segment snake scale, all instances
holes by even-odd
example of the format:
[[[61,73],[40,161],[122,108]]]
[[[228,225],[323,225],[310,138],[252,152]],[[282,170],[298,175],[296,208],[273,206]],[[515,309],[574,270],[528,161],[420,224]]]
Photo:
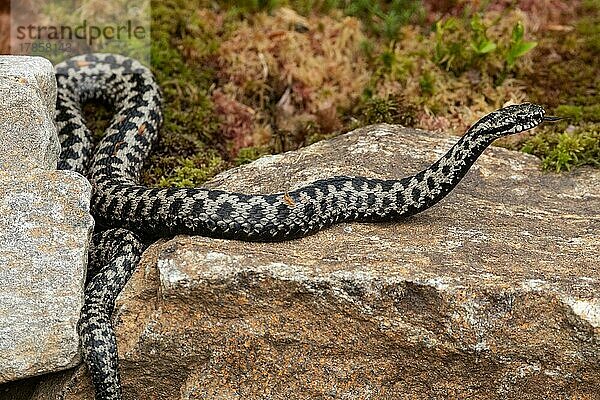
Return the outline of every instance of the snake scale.
[[[76,171],[88,177],[93,187],[91,210],[97,225],[89,257],[88,281],[79,329],[85,361],[92,375],[97,399],[122,399],[115,339],[110,320],[116,297],[130,277],[148,240],[163,236],[186,234],[251,241],[282,241],[304,236],[341,221],[392,221],[402,219],[431,207],[449,193],[458,183],[483,151],[497,138],[527,130],[555,117],[546,117],[542,107],[529,103],[509,106],[488,114],[475,123],[459,141],[435,163],[414,175],[395,180],[385,180],[362,177],[340,176],[315,181],[294,191],[261,195],[252,195],[200,188],[148,188],[137,183],[141,169],[157,137],[162,121],[160,90],[151,72],[136,60],[114,54],[90,54],[74,57],[55,66],[58,89],[56,122],[62,147],[59,168]],[[102,139],[94,147],[92,134],[86,126],[81,107],[87,101],[104,101],[114,107],[114,115]]]

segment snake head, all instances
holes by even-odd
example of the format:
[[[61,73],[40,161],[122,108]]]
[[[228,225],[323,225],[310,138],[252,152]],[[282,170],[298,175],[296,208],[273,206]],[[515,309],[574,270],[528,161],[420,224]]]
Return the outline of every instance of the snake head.
[[[545,111],[540,105],[529,103],[522,103],[524,104],[512,105],[500,109],[488,114],[475,123],[469,130],[482,135],[491,135],[494,139],[500,137],[518,133],[531,129],[539,125],[545,121],[556,121],[562,118],[545,115]]]

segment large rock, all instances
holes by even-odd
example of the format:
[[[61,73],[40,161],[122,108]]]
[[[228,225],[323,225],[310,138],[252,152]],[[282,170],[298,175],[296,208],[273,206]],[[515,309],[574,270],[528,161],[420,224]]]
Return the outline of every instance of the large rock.
[[[55,171],[60,147],[53,119],[56,99],[56,84],[53,68],[49,61],[39,57],[0,56],[0,281],[2,285],[0,292],[0,383],[69,368],[80,363],[78,338],[76,328],[83,302],[83,292],[88,246],[94,223],[89,211],[91,186],[82,175],[68,171]]]
[[[181,236],[151,246],[118,302],[115,319],[126,399],[508,399],[594,399],[600,392],[600,215],[600,171],[587,169],[560,175],[540,172],[537,158],[499,148],[488,149],[465,179],[444,201],[428,211],[401,222],[381,224],[344,223],[300,240],[273,244],[241,242]],[[266,158],[218,177],[210,186],[253,193],[290,190],[309,181],[341,173],[396,179],[428,166],[455,141],[440,135],[384,125],[367,128],[288,154]],[[92,399],[91,387],[84,367],[43,380],[33,399]]]
[[[47,372],[62,370],[76,365],[80,362],[78,337],[76,327],[83,301],[83,290],[89,237],[93,228],[93,220],[88,212],[92,186],[81,175],[67,171],[54,171],[32,170],[27,175],[0,172],[0,260],[0,281],[2,285],[0,296],[0,383]]]
[[[22,170],[26,171],[32,168],[55,169],[60,151],[60,147],[54,122],[57,87],[52,64],[46,59],[39,57],[9,56],[0,56],[0,170]]]

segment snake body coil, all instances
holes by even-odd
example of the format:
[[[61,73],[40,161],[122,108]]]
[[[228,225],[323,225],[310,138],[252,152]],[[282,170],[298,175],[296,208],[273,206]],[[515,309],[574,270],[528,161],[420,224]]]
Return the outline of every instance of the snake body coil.
[[[116,360],[116,348],[109,318],[116,296],[124,285],[136,264],[143,248],[136,235],[150,238],[181,233],[253,241],[279,241],[301,237],[340,221],[388,221],[401,219],[429,208],[452,190],[487,146],[499,137],[529,129],[548,119],[540,106],[529,104],[510,106],[487,115],[473,125],[468,131],[447,153],[431,166],[415,175],[396,180],[385,180],[360,177],[340,176],[319,180],[291,192],[263,195],[252,195],[199,188],[193,189],[156,189],[139,185],[137,178],[157,136],[162,120],[160,90],[151,72],[135,60],[112,54],[93,54],[71,58],[55,67],[59,89],[56,120],[62,147],[59,168],[74,170],[86,175],[93,185],[92,212],[99,226],[115,228],[96,236],[90,260],[90,267],[100,272],[91,278],[86,291],[86,306],[83,311],[80,326],[85,359],[92,374],[98,399],[121,399]],[[92,136],[83,119],[81,107],[84,102],[98,99],[112,103],[116,111],[104,136],[92,153]]]

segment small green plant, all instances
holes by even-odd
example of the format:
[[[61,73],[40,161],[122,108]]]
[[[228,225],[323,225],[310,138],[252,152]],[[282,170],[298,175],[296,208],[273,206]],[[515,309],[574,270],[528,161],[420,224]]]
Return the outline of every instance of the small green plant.
[[[519,21],[513,28],[511,36],[511,40],[505,52],[504,56],[507,67],[509,71],[513,69],[518,58],[522,57],[533,49],[537,46],[537,42],[524,40],[524,28],[523,23]]]
[[[392,71],[397,61],[396,55],[393,49],[394,48],[391,48],[383,50],[379,57],[379,60],[384,71],[388,72]]]
[[[410,126],[414,124],[416,112],[414,105],[410,104],[404,96],[393,96],[388,98],[374,97],[365,99],[356,109],[354,113],[359,119],[359,125],[366,125],[382,123],[399,124]]]
[[[387,99],[377,98],[372,98],[367,101],[362,108],[360,116],[362,123],[366,125],[381,123],[393,123],[395,115],[397,114],[397,106],[394,102]]]
[[[421,91],[422,94],[426,96],[431,96],[435,91],[435,76],[431,73],[429,71],[425,71],[422,75],[419,80],[419,84]]]
[[[493,41],[488,38],[487,32],[487,28],[484,24],[479,14],[476,14],[471,17],[470,21],[471,35],[470,46],[477,56],[482,56],[493,51],[497,49],[497,44]]]
[[[438,20],[434,26],[435,36],[435,41],[433,57],[433,61],[447,71],[456,70],[456,60],[463,60],[466,58],[464,46],[458,42],[448,39],[448,36],[455,32],[458,28],[458,21],[454,18],[451,17],[446,19]]]
[[[345,14],[359,18],[363,23],[368,31],[377,36],[382,37],[391,42],[398,40],[400,28],[412,21],[423,18],[424,12],[422,2],[418,0],[401,0],[383,1],[361,0],[349,0],[345,10]]]
[[[476,68],[484,72],[494,74],[498,77],[497,81],[501,82],[515,67],[517,60],[529,52],[536,46],[538,42],[524,41],[524,25],[518,21],[513,27],[511,35],[508,41],[501,36],[497,38],[490,38],[488,34],[488,27],[482,18],[480,14],[475,14],[468,19],[460,20],[452,17],[437,21],[434,28],[435,32],[433,60],[444,69],[459,75],[468,70]],[[497,64],[503,65],[502,69],[498,70]],[[469,38],[468,42],[464,40],[465,36]]]

